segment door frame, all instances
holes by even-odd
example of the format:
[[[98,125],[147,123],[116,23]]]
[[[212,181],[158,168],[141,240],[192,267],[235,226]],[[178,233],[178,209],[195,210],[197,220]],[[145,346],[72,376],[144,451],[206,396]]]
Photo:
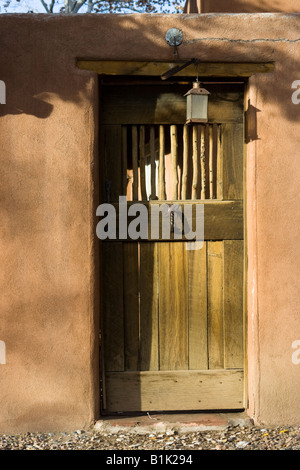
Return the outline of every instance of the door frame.
[[[178,64],[168,62],[122,61],[108,61],[81,59],[77,59],[77,68],[98,73],[98,82],[100,76],[118,76],[122,81],[127,75],[139,77],[150,76],[160,79],[158,75],[163,73],[169,68]],[[229,79],[243,79],[245,84],[244,93],[244,115],[246,119],[246,102],[248,93],[247,86],[249,77],[257,73],[269,73],[274,71],[274,64],[269,62],[265,63],[211,63],[198,64],[198,73],[203,77],[210,79],[216,76],[219,81],[223,79],[225,84],[231,81]],[[247,175],[246,166],[247,146],[247,135],[248,124],[245,118],[244,137],[243,168],[244,168],[243,189],[243,197],[244,202],[243,206],[244,226],[244,277],[243,300],[243,323],[244,363],[244,399],[243,408],[247,409],[249,404],[248,385],[248,325],[247,320],[248,304],[247,300],[248,288],[248,248],[247,225]],[[190,66],[183,71],[178,73],[178,76],[195,76],[194,66]],[[101,299],[99,305],[99,324],[101,325],[102,316],[101,313]],[[97,263],[99,267],[101,262],[98,250],[97,253]],[[100,404],[100,415],[105,414]],[[101,402],[101,384],[99,401]],[[100,357],[100,364],[103,362]]]

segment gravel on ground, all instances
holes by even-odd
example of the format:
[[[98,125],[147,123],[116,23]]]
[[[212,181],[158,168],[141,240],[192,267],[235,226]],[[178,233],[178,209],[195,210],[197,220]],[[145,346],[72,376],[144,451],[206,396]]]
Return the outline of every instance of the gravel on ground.
[[[219,431],[181,432],[170,430],[163,432],[149,432],[144,434],[122,431],[112,433],[95,431],[95,429],[85,430],[78,430],[74,432],[46,433],[29,433],[14,435],[0,434],[0,450],[154,450],[188,450],[192,451],[203,450],[300,450],[300,427],[279,427],[267,428],[256,426],[244,426],[238,425],[228,427]]]

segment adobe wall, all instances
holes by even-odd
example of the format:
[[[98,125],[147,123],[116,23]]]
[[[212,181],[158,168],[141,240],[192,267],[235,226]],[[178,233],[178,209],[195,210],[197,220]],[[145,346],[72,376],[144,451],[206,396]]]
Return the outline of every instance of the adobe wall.
[[[256,108],[258,139],[245,144],[247,168],[248,306],[248,361],[249,413],[257,422],[268,424],[300,424],[300,366],[292,362],[292,343],[300,338],[299,311],[300,246],[299,239],[300,213],[298,200],[300,175],[299,154],[299,122],[300,106],[291,103],[292,81],[299,79],[299,16],[282,14],[228,15],[208,15],[73,16],[19,15],[0,15],[0,38],[1,44],[0,73],[7,86],[7,105],[0,105],[1,254],[1,311],[0,340],[6,343],[6,364],[0,364],[0,432],[72,430],[88,426],[99,417],[98,328],[99,296],[97,243],[95,233],[95,208],[97,204],[97,111],[97,75],[76,68],[76,58],[123,60],[173,60],[173,51],[164,40],[165,32],[173,26],[182,29],[185,41],[178,51],[181,59],[196,57],[206,61],[275,62],[275,73],[254,75],[249,81],[247,103]]]
[[[295,13],[300,11],[299,4],[293,0],[187,0],[184,10],[185,13],[259,13],[276,12]]]

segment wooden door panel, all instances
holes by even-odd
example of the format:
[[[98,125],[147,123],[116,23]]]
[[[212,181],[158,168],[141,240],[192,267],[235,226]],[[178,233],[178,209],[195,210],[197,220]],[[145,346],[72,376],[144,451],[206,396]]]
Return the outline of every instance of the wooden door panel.
[[[178,124],[184,123],[186,119],[186,99],[184,95],[191,87],[190,85],[182,86],[174,85],[171,91],[166,89],[165,85],[155,85],[153,86],[148,86],[146,93],[144,87],[112,86],[107,86],[106,91],[102,98],[103,100],[102,105],[103,109],[102,118],[102,123],[111,125],[120,124],[154,124],[158,123],[167,124],[171,123]],[[243,92],[238,84],[236,87],[228,85],[226,90],[216,93],[212,92],[218,86],[210,86],[211,93],[208,106],[208,117],[210,122],[238,122],[243,120]]]
[[[161,242],[158,246],[158,261],[159,317],[159,348],[160,370],[183,370],[188,369],[188,282],[187,259],[187,251],[184,243],[179,243]]]
[[[221,129],[222,147],[222,161],[223,167],[222,174],[222,199],[227,200],[243,200],[243,176],[244,164],[243,153],[244,131],[244,127],[243,122],[231,123],[222,123]]]
[[[188,370],[197,373],[191,383],[195,387],[189,398],[189,409],[219,409],[217,397],[214,408],[204,397],[200,398],[203,376],[212,383],[212,378],[207,379],[205,373],[206,369],[220,378],[223,371],[235,370],[239,373],[230,379],[230,387],[241,389],[240,381],[243,374],[243,312],[241,308],[243,293],[243,240],[205,241],[202,249],[193,251],[186,250],[186,243],[154,242],[128,243],[105,243],[104,251],[111,266],[106,284],[112,288],[104,290],[104,302],[107,307],[105,346],[106,356],[106,382],[107,406],[110,411],[131,411],[142,410],[140,400],[149,403],[148,399],[142,397],[140,388],[136,397],[132,396],[139,382],[142,389],[150,380],[150,376],[155,381],[171,380],[171,371],[175,372],[172,393],[180,394],[184,388],[179,375]],[[173,410],[173,403],[169,396],[161,390],[159,400],[165,410]],[[120,408],[121,398],[115,399],[115,388],[126,398]],[[243,396],[239,394],[239,399],[235,400],[233,408],[239,408]],[[121,258],[123,263],[113,270],[113,263]],[[212,395],[218,397],[221,392],[217,386],[217,392],[211,391]],[[192,397],[197,396],[196,389],[200,392],[197,400],[192,401]],[[139,403],[138,408],[134,409],[132,403]],[[143,372],[154,372],[153,377]],[[153,401],[152,410],[157,409]],[[184,374],[185,379],[189,383],[188,376]],[[125,375],[132,371],[134,375]]]
[[[117,96],[115,87],[105,96],[102,134],[103,202],[114,202],[118,213],[118,197],[126,194],[130,205],[139,199],[150,209],[154,204],[204,204],[204,244],[200,250],[188,250],[186,240],[165,239],[138,241],[127,240],[102,242],[102,355],[106,396],[104,401],[107,412],[121,411],[243,409],[244,377],[243,297],[244,275],[243,169],[243,137],[242,92],[238,90],[212,95],[209,107],[210,124],[187,129],[183,124],[184,99],[179,88],[175,90],[176,96],[165,93],[166,87],[152,87],[149,94],[139,92],[138,99],[125,92]],[[181,108],[173,122],[169,113],[172,107]],[[177,198],[165,201],[165,197],[176,194]],[[159,101],[158,108],[154,106],[153,97]]]
[[[102,307],[103,321],[102,344],[102,349],[104,352],[104,360],[105,370],[114,371],[124,371],[124,314],[123,291],[123,245],[120,241],[112,243],[102,244],[101,259],[104,268],[102,279]]]
[[[128,371],[135,371],[139,369],[139,252],[139,246],[135,243],[122,243],[123,253],[123,296],[124,318],[124,369]],[[117,291],[115,295],[119,295]]]
[[[208,369],[208,357],[207,318],[207,242],[204,242],[203,248],[199,250],[192,250],[187,252],[188,262],[188,291],[189,331],[189,370],[203,370]]]
[[[243,319],[243,294],[244,272],[244,245],[243,240],[227,240],[223,242],[224,246],[223,250],[224,260],[224,290],[223,299],[224,305],[223,309],[224,315],[224,368],[244,368],[244,342]]]
[[[107,400],[107,406],[111,412],[123,410],[128,412],[137,410],[144,411],[192,410],[199,409],[204,410],[243,409],[243,388],[244,374],[241,369],[234,370],[219,370],[193,371],[189,370],[179,371],[117,372],[108,373],[106,378]]]
[[[159,370],[159,345],[158,322],[158,243],[141,243],[140,246],[140,371],[152,371]]]
[[[207,244],[207,277],[208,289],[207,294],[208,298],[207,302],[208,306],[208,345],[209,369],[220,369],[224,368],[224,347],[223,324],[223,241],[209,241]]]
[[[121,145],[122,141],[122,127],[119,125],[113,125],[109,126],[102,126],[102,170],[103,174],[102,181],[102,200],[106,202],[118,202],[120,194],[122,196],[122,176],[123,172],[122,163],[122,149]]]

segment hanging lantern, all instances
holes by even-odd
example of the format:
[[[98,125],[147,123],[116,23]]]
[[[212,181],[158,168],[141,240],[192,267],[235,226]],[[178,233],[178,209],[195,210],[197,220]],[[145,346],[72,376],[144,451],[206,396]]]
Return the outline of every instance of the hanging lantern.
[[[193,83],[193,88],[184,95],[187,97],[187,115],[186,113],[187,120],[186,124],[193,123],[203,123],[207,122],[208,118],[207,113],[208,115],[208,96],[210,93],[205,89],[200,87],[200,83],[197,81]]]

